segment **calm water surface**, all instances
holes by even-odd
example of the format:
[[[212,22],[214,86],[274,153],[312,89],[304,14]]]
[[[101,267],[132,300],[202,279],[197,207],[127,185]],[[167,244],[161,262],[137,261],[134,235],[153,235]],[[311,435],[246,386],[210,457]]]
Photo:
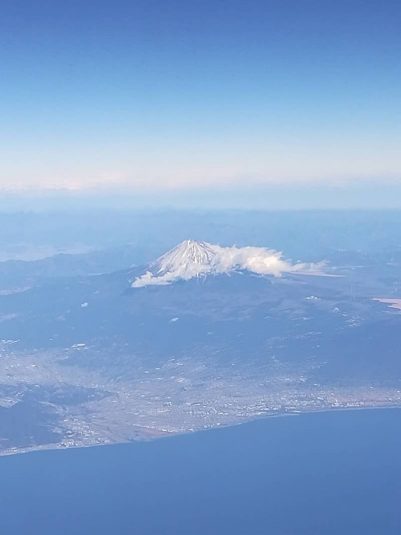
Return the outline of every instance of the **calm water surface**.
[[[401,410],[369,410],[361,411],[313,414],[264,420],[230,428],[144,443],[64,451],[43,452],[0,458],[0,535],[114,534],[167,535],[379,535],[401,535]]]

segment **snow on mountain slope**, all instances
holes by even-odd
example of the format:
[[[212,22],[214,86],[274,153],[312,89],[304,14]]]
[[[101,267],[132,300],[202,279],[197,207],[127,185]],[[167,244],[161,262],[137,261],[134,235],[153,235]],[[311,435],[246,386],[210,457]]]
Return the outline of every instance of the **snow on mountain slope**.
[[[279,276],[285,273],[301,272],[318,274],[322,265],[299,263],[293,264],[283,258],[281,252],[261,247],[224,247],[201,241],[186,240],[157,259],[142,276],[136,278],[131,286],[135,288],[151,285],[166,285],[178,280],[187,280],[197,277],[216,274],[229,273],[235,271],[245,270],[257,274]]]
[[[181,278],[191,278],[198,275],[203,272],[209,272],[218,263],[219,247],[205,242],[199,242],[191,240],[186,240],[178,245],[174,248],[163,255],[157,260],[154,267],[155,274],[159,277],[171,273],[181,274]]]

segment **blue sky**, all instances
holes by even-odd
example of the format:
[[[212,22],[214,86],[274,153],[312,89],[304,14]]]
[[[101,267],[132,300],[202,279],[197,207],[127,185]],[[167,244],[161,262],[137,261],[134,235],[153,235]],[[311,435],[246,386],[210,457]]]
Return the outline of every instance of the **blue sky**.
[[[391,191],[401,183],[401,3],[397,1],[348,0],[164,1],[48,1],[4,0],[0,25],[0,64],[1,72],[0,189],[10,191],[70,190],[77,192],[99,194],[181,195],[201,190],[205,192],[269,188],[330,188],[358,187],[391,184]]]

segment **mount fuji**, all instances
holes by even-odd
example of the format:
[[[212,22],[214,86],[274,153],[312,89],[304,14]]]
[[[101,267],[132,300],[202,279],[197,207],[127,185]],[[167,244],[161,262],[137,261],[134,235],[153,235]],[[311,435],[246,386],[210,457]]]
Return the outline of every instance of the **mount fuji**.
[[[150,264],[148,270],[133,281],[132,287],[136,288],[151,285],[165,285],[180,280],[187,280],[208,275],[227,274],[237,271],[246,271],[260,275],[267,275],[280,276],[284,273],[301,273],[320,274],[321,264],[293,263],[284,259],[281,252],[263,247],[226,247],[201,241],[185,240]]]

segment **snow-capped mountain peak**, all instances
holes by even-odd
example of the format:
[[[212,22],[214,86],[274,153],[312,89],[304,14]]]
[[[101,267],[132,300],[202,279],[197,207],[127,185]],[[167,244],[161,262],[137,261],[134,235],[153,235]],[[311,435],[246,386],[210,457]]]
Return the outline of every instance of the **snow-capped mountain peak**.
[[[315,274],[319,274],[321,265],[298,263],[294,264],[284,259],[281,252],[261,247],[224,247],[201,241],[185,240],[174,248],[163,255],[150,265],[148,269],[144,274],[133,281],[132,287],[141,287],[149,285],[166,285],[178,280],[185,280],[208,275],[227,273],[243,270],[260,275],[267,275],[280,276],[284,273],[293,272]]]
[[[151,265],[151,271],[160,276],[170,273],[175,273],[190,274],[194,276],[199,273],[212,268],[217,256],[216,247],[206,242],[190,240],[185,240],[174,248],[157,259],[155,263]]]

